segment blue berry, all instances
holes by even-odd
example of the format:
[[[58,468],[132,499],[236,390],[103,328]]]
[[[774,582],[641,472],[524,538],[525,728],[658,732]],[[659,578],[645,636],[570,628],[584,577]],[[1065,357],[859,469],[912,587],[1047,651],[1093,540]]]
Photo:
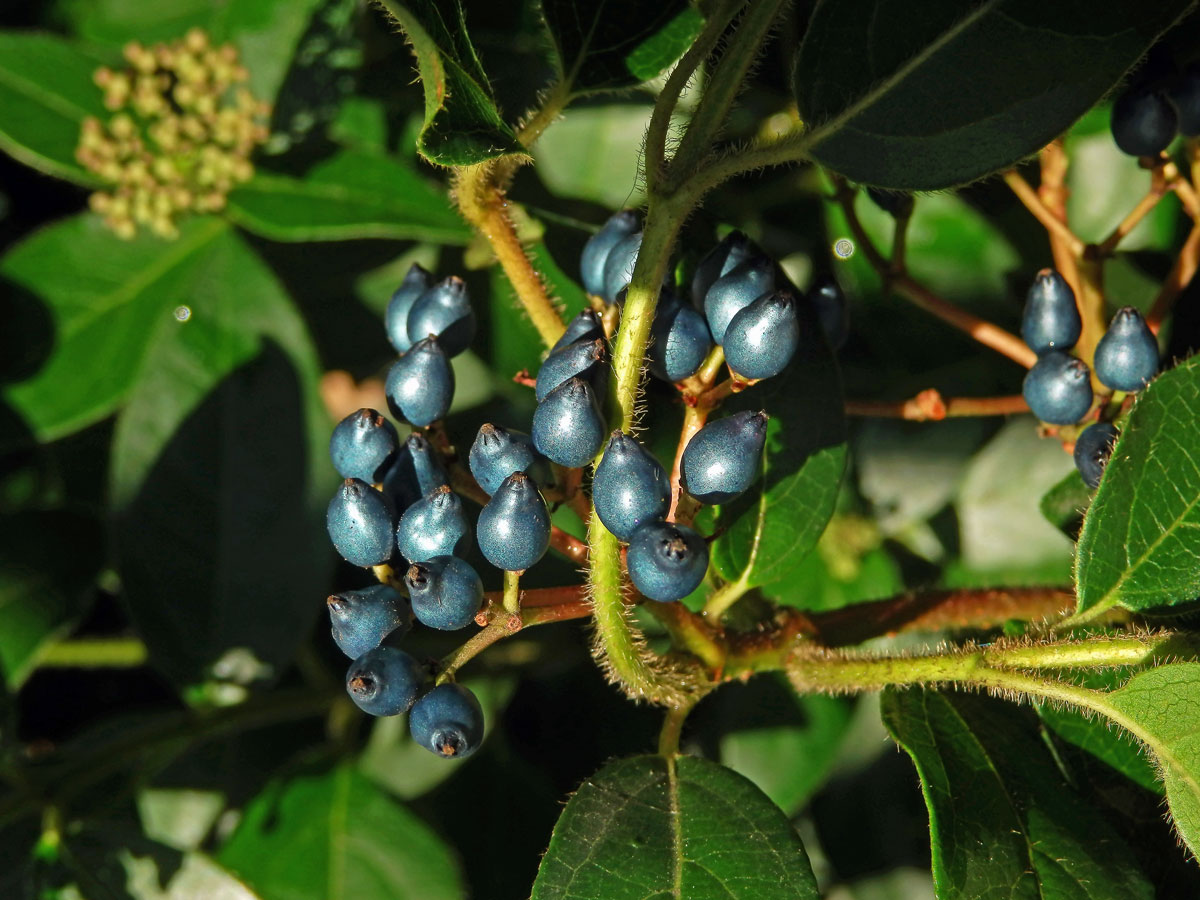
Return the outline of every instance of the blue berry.
[[[399,353],[404,353],[410,348],[413,342],[407,329],[409,312],[417,299],[429,286],[431,279],[430,273],[418,264],[414,263],[390,299],[385,316],[385,325],[388,339]]]
[[[458,554],[466,548],[470,537],[470,527],[461,499],[446,485],[441,485],[421,500],[411,505],[400,519],[396,529],[396,545],[401,555],[410,562],[419,562],[437,556]]]
[[[506,476],[518,471],[530,475],[540,486],[550,486],[554,479],[547,459],[535,449],[530,436],[521,432],[486,423],[480,429],[469,453],[469,466],[472,474],[482,490],[490,496],[496,491]]]
[[[383,490],[392,500],[398,512],[403,513],[410,506],[441,485],[448,483],[448,476],[436,452],[425,436],[419,432],[412,432],[404,442],[383,480]]]
[[[632,437],[620,431],[614,431],[608,442],[603,458],[596,469],[592,489],[592,497],[595,510],[604,526],[621,541],[628,541],[635,530],[642,524],[663,518],[669,510],[671,495],[670,482],[664,467]]]
[[[1087,413],[1091,406],[1093,395],[1090,380],[1090,373],[1086,363],[1061,351],[1054,350],[1044,353],[1026,375],[1023,385],[1023,395],[1031,410],[1040,420],[1052,424],[1065,425],[1075,423]]]
[[[416,702],[409,717],[410,732],[417,743],[442,758],[462,759],[471,755],[482,743],[484,731],[484,719],[481,705],[470,690],[455,683],[448,682],[434,688]]]
[[[1118,433],[1117,429],[1110,423],[1100,422],[1087,427],[1079,436],[1076,441],[1073,455],[1078,471],[1089,488],[1096,488],[1111,455]]]
[[[456,276],[450,276],[422,293],[413,304],[408,317],[407,330],[411,337],[419,340],[432,335],[437,337],[439,345],[447,356],[454,357],[468,348],[475,334],[476,318],[469,299],[465,282]]]
[[[509,571],[524,571],[540,560],[549,546],[551,522],[544,500],[531,479],[523,473],[518,472],[507,476],[480,514],[477,526],[477,540],[484,557],[495,567]]]
[[[454,374],[447,357],[436,338],[426,338],[419,341],[391,367],[386,380],[386,392],[390,408],[394,415],[418,426],[426,426],[444,417],[451,405],[455,384]]]
[[[389,716],[401,714],[411,708],[429,678],[427,670],[412,656],[401,650],[387,646],[381,646],[360,656],[350,665],[346,678],[346,689],[354,703],[366,713],[376,716]]]
[[[1179,130],[1182,135],[1189,137],[1200,135],[1200,69],[1193,66],[1185,70],[1168,88],[1168,98],[1176,110]]]
[[[650,370],[656,377],[674,383],[689,377],[697,371],[711,350],[713,344],[706,320],[695,308],[682,302],[675,293],[664,288],[659,300],[651,333],[651,342],[647,357]]]
[[[699,430],[687,444],[682,458],[681,481],[687,492],[703,503],[718,504],[730,501],[750,487],[756,475],[765,442],[768,418],[765,412],[743,411],[709,423]]]
[[[735,315],[759,297],[769,293],[775,289],[775,263],[765,256],[755,256],[715,281],[705,296],[704,310],[713,340],[718,344],[723,344],[727,326]]]
[[[603,296],[605,284],[605,264],[613,248],[623,240],[639,230],[639,219],[636,212],[627,209],[619,211],[609,218],[599,231],[588,240],[583,249],[580,261],[581,281],[586,292],[591,295]]]
[[[691,284],[691,298],[695,307],[702,310],[709,289],[717,279],[725,275],[755,255],[761,255],[755,244],[740,231],[733,231],[724,238],[700,260],[694,272]]]
[[[587,381],[598,396],[607,384],[608,372],[607,368],[608,352],[605,339],[599,338],[594,340],[577,342],[550,354],[539,369],[535,387],[535,397],[540,404],[549,393],[572,377],[580,377]]]
[[[590,308],[585,308],[576,315],[567,325],[563,334],[553,346],[549,355],[553,355],[569,345],[582,341],[590,341],[606,337],[600,315]]]
[[[826,278],[817,282],[811,287],[807,297],[812,306],[815,310],[824,336],[831,349],[838,350],[844,345],[849,335],[849,309],[845,295],[835,280]]]
[[[912,194],[906,192],[882,189],[874,187],[867,187],[867,194],[873,203],[881,209],[897,218],[905,217],[911,214],[914,202]]]
[[[1168,146],[1176,134],[1178,121],[1175,109],[1161,92],[1144,85],[1135,85],[1125,90],[1114,102],[1111,117],[1111,130],[1117,146],[1127,154],[1140,157],[1157,156]]]
[[[330,616],[332,637],[341,651],[353,660],[379,646],[386,637],[394,633],[401,638],[411,626],[411,608],[407,599],[387,585],[377,584],[364,589],[347,591],[327,597],[327,606]]]
[[[1111,322],[1108,329],[1096,347],[1093,364],[1097,378],[1106,386],[1113,390],[1131,392],[1144,388],[1158,371],[1159,355],[1156,339],[1140,313],[1134,307],[1125,307],[1117,311]]]
[[[602,446],[606,432],[605,421],[598,408],[594,393],[586,381],[576,377],[570,379],[548,394],[535,410],[532,426],[532,436],[535,448],[550,460],[569,468],[579,467],[587,464]]]
[[[371,485],[357,479],[346,479],[328,505],[327,514],[327,529],[334,547],[341,556],[353,565],[368,567],[384,563],[391,557],[396,516],[395,509],[390,500],[381,492],[373,489]]]
[[[330,455],[335,468],[343,478],[356,478],[369,483],[377,483],[383,479],[398,450],[398,437],[394,426],[375,410],[363,408],[345,418],[335,427],[330,440]]]
[[[405,583],[409,591],[414,614],[423,625],[440,630],[458,630],[473,622],[483,603],[483,586],[478,574],[467,562],[454,556],[440,555],[412,565],[404,576]]]
[[[787,291],[776,291],[759,298],[737,313],[728,324],[725,335],[724,350],[727,364],[733,373],[746,380],[755,380],[771,377],[782,372],[794,356],[799,343],[799,324],[795,298]]]
[[[685,597],[700,585],[707,570],[709,555],[708,547],[703,537],[688,527],[660,521],[644,524],[632,534],[627,553],[627,566],[630,578],[637,590],[649,599],[661,602],[671,602]]]
[[[1038,272],[1034,282],[1028,292],[1022,319],[1021,332],[1026,343],[1037,355],[1053,349],[1065,351],[1074,347],[1082,332],[1082,323],[1072,288],[1055,269],[1045,268]]]
[[[619,291],[630,283],[642,240],[642,232],[637,232],[624,238],[613,247],[606,258],[604,266],[603,298],[609,302],[615,302]]]

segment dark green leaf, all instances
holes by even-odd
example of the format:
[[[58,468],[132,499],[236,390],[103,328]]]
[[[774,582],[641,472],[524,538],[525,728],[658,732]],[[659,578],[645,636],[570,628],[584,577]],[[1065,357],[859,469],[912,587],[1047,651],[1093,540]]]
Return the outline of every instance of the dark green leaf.
[[[541,0],[542,11],[555,48],[560,77],[571,93],[578,95],[630,87],[655,77],[676,61],[688,47],[704,24],[700,14],[684,0],[672,0],[649,7],[638,0]]]
[[[493,98],[490,85],[468,36],[460,1],[411,0],[403,4],[397,0],[381,0],[380,4],[402,27],[413,49],[424,91],[425,103],[424,126],[418,139],[418,149],[429,162],[445,166],[471,165],[490,159],[524,152],[511,129],[503,120]]]
[[[32,32],[0,32],[0,148],[22,162],[49,174],[84,185],[96,184],[96,179],[75,160],[75,149],[78,144],[83,120],[90,116],[107,118],[102,93],[93,81],[93,72],[107,60],[85,51],[68,41],[52,35]]]
[[[1110,716],[1133,733],[1151,749],[1158,761],[1162,775],[1172,821],[1182,839],[1194,855],[1200,847],[1200,663],[1189,662],[1160,666],[1136,675],[1118,690],[1108,695],[1105,702],[1114,710]]]
[[[1039,506],[1044,517],[1052,524],[1073,540],[1077,539],[1083,520],[1091,500],[1092,492],[1083,481],[1077,470],[1069,473],[1042,496]]]
[[[803,844],[785,816],[750,782],[730,770],[699,758],[680,756],[672,766],[661,756],[638,756],[610,763],[577,790],[558,821],[534,885],[532,900],[661,900],[684,897],[688,900],[762,900],[769,897],[817,898],[817,889]]]
[[[1018,161],[1044,146],[1104,96],[1162,33],[1192,5],[1188,0],[1172,0],[1147,6],[1123,3],[1097,4],[1084,0],[1048,4],[1029,0],[990,0],[969,4],[948,0],[923,3],[919,17],[905,0],[822,0],[814,11],[797,58],[794,86],[802,119],[823,132],[812,152],[820,162],[858,182],[902,189],[933,190],[972,181]]]
[[[711,561],[722,578],[752,587],[786,580],[815,545],[833,512],[846,459],[843,401],[836,363],[805,307],[802,317],[802,343],[787,371],[737,395],[724,405],[723,412],[764,409],[771,415],[761,477],[749,491],[719,509],[714,526],[721,535],[711,544]]]
[[[321,241],[384,238],[464,245],[472,233],[452,207],[444,191],[434,188],[409,166],[371,151],[345,150],[313,167],[302,179],[259,171],[252,180],[229,195],[229,212],[234,221],[257,234],[278,241]]]
[[[86,589],[91,586],[103,562],[103,534],[98,521],[66,510],[24,512],[0,518],[0,675],[10,687],[18,688],[36,664],[40,650],[65,632],[86,609]]]
[[[1190,602],[1200,596],[1200,463],[1200,357],[1194,357],[1157,378],[1139,397],[1120,435],[1099,488],[1085,518],[1079,542],[1077,573],[1078,610],[1093,615],[1117,605],[1136,611]]]
[[[934,875],[938,900],[999,900],[1031,900],[1152,898],[1155,891],[1138,868],[1129,849],[1090,803],[1066,783],[1046,746],[1040,742],[1027,714],[1001,701],[969,694],[943,693],[915,688],[884,691],[882,713],[886,726],[915,762],[929,811]]]
[[[251,802],[240,825],[218,856],[219,861],[264,897],[280,900],[455,900],[464,896],[455,862],[445,845],[418,819],[348,765],[327,772],[302,774],[272,786]]]
[[[118,514],[117,536],[127,600],[156,664],[182,683],[202,679],[225,652],[244,648],[274,668],[287,660],[321,607],[310,598],[323,578],[329,558],[321,522],[330,478],[324,455],[329,426],[317,396],[318,363],[302,322],[274,276],[234,233],[225,230],[209,244],[188,284],[195,297],[205,299],[184,323],[171,318],[147,351],[141,371],[117,424],[110,480],[112,501]]]

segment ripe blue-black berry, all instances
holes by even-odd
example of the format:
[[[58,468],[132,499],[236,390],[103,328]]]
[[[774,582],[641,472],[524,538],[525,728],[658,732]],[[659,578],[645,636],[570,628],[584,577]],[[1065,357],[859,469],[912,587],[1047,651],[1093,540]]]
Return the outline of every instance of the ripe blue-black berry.
[[[765,441],[768,417],[765,412],[754,413],[743,411],[707,424],[694,435],[686,446],[682,460],[681,478],[684,488],[696,499],[708,504],[721,504],[733,499],[750,487],[756,475]]]
[[[592,390],[586,381],[576,377],[568,380],[547,395],[535,410],[531,433],[535,448],[549,459],[569,468],[579,467],[587,464],[601,447],[606,433],[605,423]]]
[[[1111,130],[1117,146],[1125,153],[1135,156],[1156,156],[1166,148],[1176,134],[1178,121],[1175,109],[1161,92],[1146,85],[1133,85],[1118,96],[1112,107]]]
[[[469,453],[469,466],[472,474],[482,490],[490,496],[497,490],[504,478],[513,473],[519,471],[531,476],[538,485],[548,486],[552,483],[553,477],[548,461],[534,447],[530,436],[521,432],[486,423],[480,429]]]
[[[913,197],[910,193],[899,191],[887,190],[874,187],[867,187],[867,194],[874,204],[894,217],[899,218],[910,215],[913,208]]]
[[[677,382],[691,376],[698,370],[710,351],[713,343],[706,320],[695,308],[682,302],[675,293],[664,288],[657,306],[651,332],[651,342],[648,352],[648,364],[653,375],[669,382]]]
[[[717,279],[727,274],[754,255],[761,255],[752,241],[739,231],[733,231],[724,238],[700,260],[693,275],[691,286],[691,298],[695,307],[702,310],[709,289]]]
[[[419,562],[437,556],[458,554],[466,548],[470,537],[470,527],[461,499],[446,485],[441,485],[421,500],[411,505],[402,516],[396,529],[396,545],[402,556],[410,562]]]
[[[1022,336],[1030,349],[1039,354],[1052,350],[1066,351],[1073,347],[1081,335],[1082,323],[1072,289],[1062,276],[1054,269],[1046,268],[1038,272],[1034,282],[1028,292],[1021,325]]]
[[[669,509],[671,493],[669,478],[660,463],[632,437],[620,431],[613,431],[603,457],[596,469],[592,489],[592,498],[595,509],[605,527],[620,540],[629,541],[634,531],[644,523],[663,518]]]
[[[1097,378],[1106,386],[1113,390],[1131,392],[1141,390],[1158,371],[1159,355],[1156,339],[1138,310],[1132,307],[1125,307],[1117,311],[1111,322],[1108,329],[1096,347],[1093,364]]]
[[[395,508],[388,498],[369,484],[357,479],[346,479],[327,507],[327,527],[330,538],[337,552],[351,564],[364,567],[385,563],[391,557],[396,516]]]
[[[332,637],[341,651],[353,660],[379,646],[384,639],[395,632],[395,637],[402,637],[411,625],[412,611],[408,600],[388,585],[378,584],[359,590],[346,591],[327,597],[327,606],[330,616]]]
[[[599,314],[589,308],[585,308],[576,315],[567,325],[563,334],[553,346],[549,355],[553,355],[569,345],[582,341],[590,341],[606,337]]]
[[[475,334],[476,318],[470,302],[465,283],[461,278],[451,276],[424,291],[413,304],[408,317],[407,332],[413,338],[419,340],[432,335],[437,337],[439,345],[447,356],[454,357],[468,348]]]
[[[398,352],[403,353],[409,349],[413,342],[407,329],[409,312],[417,299],[429,286],[431,279],[430,273],[418,264],[414,263],[405,276],[401,284],[392,295],[385,314],[385,326],[389,340]]]
[[[814,283],[807,296],[816,312],[824,336],[831,349],[838,350],[845,344],[849,334],[849,309],[845,295],[836,281],[830,278],[824,278]]]
[[[440,486],[448,483],[448,476],[435,450],[424,435],[414,431],[404,442],[383,480],[383,490],[392,500],[398,512],[402,514],[410,506]]]
[[[483,603],[483,586],[478,574],[467,562],[451,555],[441,555],[413,564],[403,577],[409,591],[414,615],[423,625],[441,630],[458,630],[473,622]]]
[[[335,427],[330,440],[330,455],[335,468],[343,478],[356,478],[369,483],[377,483],[383,479],[399,448],[398,437],[394,426],[375,410],[363,408],[345,418]]]
[[[1111,423],[1101,422],[1092,425],[1085,429],[1076,440],[1073,456],[1078,470],[1087,486],[1093,489],[1097,487],[1112,452],[1113,446],[1118,436],[1118,431]]]
[[[434,688],[418,700],[413,707],[409,719],[410,732],[417,743],[442,758],[461,759],[470,755],[482,744],[484,729],[484,716],[479,702],[470,690],[455,683],[448,682]]]
[[[428,672],[414,657],[404,651],[388,646],[380,646],[360,656],[349,667],[346,678],[347,692],[358,707],[367,713],[376,716],[389,716],[401,714],[413,705],[429,677]]]
[[[617,244],[639,230],[639,219],[635,211],[626,209],[619,211],[609,218],[601,229],[587,241],[582,252],[580,261],[581,281],[588,294],[600,296],[604,295],[605,277],[605,264],[610,253]]]
[[[1032,412],[1042,421],[1052,424],[1066,425],[1076,422],[1089,411],[1093,398],[1089,369],[1083,361],[1058,350],[1052,350],[1043,354],[1026,375],[1023,385],[1023,395]]]
[[[587,381],[599,397],[607,384],[608,374],[607,370],[608,352],[605,339],[599,338],[591,341],[576,342],[548,356],[538,371],[535,388],[535,397],[540,404],[549,393],[572,377],[580,377]]]
[[[445,416],[451,404],[455,385],[454,375],[448,359],[436,338],[426,338],[416,342],[391,368],[386,379],[386,391],[390,408],[394,415],[418,426],[426,426]]]
[[[725,332],[724,350],[727,364],[733,373],[747,380],[763,379],[779,374],[793,358],[799,342],[799,325],[795,298],[787,291],[776,291],[760,297],[737,313],[730,321]]]
[[[718,344],[723,344],[727,326],[735,315],[759,297],[769,293],[775,289],[775,263],[761,254],[748,260],[715,281],[705,295],[704,310],[713,340]]]
[[[1179,75],[1168,87],[1168,98],[1176,110],[1179,130],[1182,135],[1189,137],[1200,135],[1200,70],[1193,65]]]
[[[631,536],[627,554],[627,566],[631,581],[638,590],[649,599],[664,602],[679,600],[694,591],[703,580],[708,564],[709,550],[702,536],[685,526],[664,522],[651,522],[641,526]]]
[[[606,258],[604,266],[604,287],[601,295],[609,302],[615,302],[619,291],[630,283],[642,240],[642,232],[637,232],[624,238],[613,247]]]
[[[493,566],[509,571],[524,571],[542,558],[549,546],[551,522],[544,500],[531,479],[523,473],[517,472],[506,477],[480,514],[476,531],[478,544],[484,556]]]

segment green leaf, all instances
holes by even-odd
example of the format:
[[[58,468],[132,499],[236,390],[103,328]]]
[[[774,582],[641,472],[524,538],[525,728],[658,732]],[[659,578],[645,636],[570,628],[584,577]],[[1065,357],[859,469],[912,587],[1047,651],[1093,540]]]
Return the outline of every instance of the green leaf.
[[[0,517],[0,674],[10,688],[18,688],[37,663],[40,651],[66,632],[87,609],[85,591],[91,586],[103,562],[103,534],[99,523],[90,517],[63,510],[26,512]]]
[[[0,148],[21,162],[48,174],[87,186],[97,184],[96,179],[74,159],[75,148],[78,144],[83,120],[90,116],[107,118],[102,93],[92,80],[93,72],[109,59],[85,51],[71,42],[52,35],[33,32],[0,32]]]
[[[764,409],[770,416],[761,476],[752,488],[737,499],[719,508],[714,522],[718,536],[710,547],[711,561],[717,572],[727,581],[741,581],[747,588],[786,580],[815,545],[834,510],[846,458],[845,425],[841,387],[834,359],[807,309],[802,311],[802,343],[786,372],[732,397],[722,408],[728,412]]]
[[[1200,457],[1200,357],[1193,357],[1154,380],[1139,397],[1123,429],[1084,522],[1078,546],[1076,574],[1079,612],[1094,615],[1117,605],[1136,611],[1190,602],[1200,596]]]
[[[315,586],[323,583],[329,558],[321,522],[331,480],[325,460],[329,424],[318,398],[319,364],[301,319],[272,273],[235,233],[226,228],[209,242],[184,286],[198,301],[186,322],[164,315],[118,421],[110,473],[110,493],[117,516],[116,534],[127,603],[157,665],[182,684],[208,677],[215,662],[232,650],[277,669],[288,660],[320,609],[310,601]]]
[[[1154,897],[1154,889],[1138,868],[1130,850],[1094,806],[1066,783],[1023,711],[995,699],[966,694],[951,694],[917,688],[884,691],[881,713],[892,736],[914,759],[929,812],[934,876],[938,900],[1002,898],[1008,900],[1059,900],[1066,897],[1096,900]]]
[[[1077,540],[1083,520],[1092,498],[1092,492],[1083,481],[1077,470],[1066,475],[1043,495],[1039,505],[1040,511],[1047,520],[1072,540]]]
[[[644,187],[639,177],[642,143],[652,111],[650,103],[634,102],[625,104],[571,108],[539,138],[533,149],[537,175],[556,196],[590,200],[611,209],[640,205],[644,198]]]
[[[642,900],[686,897],[690,900],[759,900],[766,897],[817,898],[817,888],[803,844],[783,813],[744,777],[706,760],[684,756],[671,763],[659,756],[639,756],[611,762],[581,786],[560,816],[534,884],[531,900]]]
[[[1133,733],[1152,750],[1161,770],[1172,822],[1193,855],[1200,846],[1200,663],[1187,662],[1160,666],[1135,675],[1124,686],[1108,695],[1105,702],[1115,710],[1111,717]]]
[[[576,0],[541,0],[542,13],[554,46],[559,76],[564,86],[575,95],[628,88],[655,77],[675,62],[690,45],[703,26],[703,17],[685,0],[672,0],[649,7],[640,0],[605,0],[599,3]]]
[[[258,235],[280,241],[328,241],[376,238],[426,241],[447,244],[466,244],[472,233],[452,207],[444,190],[433,187],[412,168],[390,157],[364,150],[344,150],[314,166],[302,179],[261,171],[228,196],[230,218]]]
[[[279,900],[458,900],[464,893],[453,857],[437,837],[422,822],[348,765],[325,772],[305,773],[272,785],[248,805],[242,822],[216,858],[262,896]]]
[[[922,4],[919,17],[905,0],[820,0],[812,16],[797,58],[794,83],[801,118],[823,132],[812,152],[818,161],[858,182],[900,189],[934,190],[969,182],[1022,160],[1060,134],[1110,90],[1166,29],[1192,5],[1188,0],[1169,0],[1149,6],[1120,3],[1098,5],[1082,0],[1048,4],[1025,0],[993,0],[965,5],[957,0],[935,0]]]
[[[418,151],[431,163],[444,166],[472,165],[486,160],[524,152],[512,130],[503,120],[493,98],[490,85],[468,36],[463,10],[459,1],[413,0],[402,4],[399,0],[381,0],[380,4],[403,29],[413,49],[424,91],[425,105],[424,125],[418,139]]]

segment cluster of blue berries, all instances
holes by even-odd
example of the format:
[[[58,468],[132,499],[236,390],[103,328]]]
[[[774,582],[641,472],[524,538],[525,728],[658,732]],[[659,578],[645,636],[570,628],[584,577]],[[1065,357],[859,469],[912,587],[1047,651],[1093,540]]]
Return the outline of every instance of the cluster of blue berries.
[[[1117,97],[1113,104],[1110,126],[1116,145],[1127,154],[1139,157],[1156,157],[1165,150],[1178,133],[1190,138],[1200,135],[1200,67],[1192,66],[1179,73],[1170,72],[1164,76],[1137,79]]]
[[[1094,405],[1090,371],[1085,361],[1069,354],[1081,335],[1082,323],[1073,291],[1063,277],[1053,269],[1040,270],[1028,294],[1022,321],[1022,337],[1039,358],[1024,380],[1023,395],[1032,412],[1042,421],[1056,425],[1072,425],[1085,417]],[[1135,392],[1144,388],[1159,370],[1159,354],[1156,339],[1139,311],[1130,306],[1118,310],[1095,349],[1093,360],[1096,378],[1113,392]],[[1090,487],[1096,487],[1116,436],[1116,428],[1103,421],[1084,429],[1076,443],[1075,460],[1081,474]]]

